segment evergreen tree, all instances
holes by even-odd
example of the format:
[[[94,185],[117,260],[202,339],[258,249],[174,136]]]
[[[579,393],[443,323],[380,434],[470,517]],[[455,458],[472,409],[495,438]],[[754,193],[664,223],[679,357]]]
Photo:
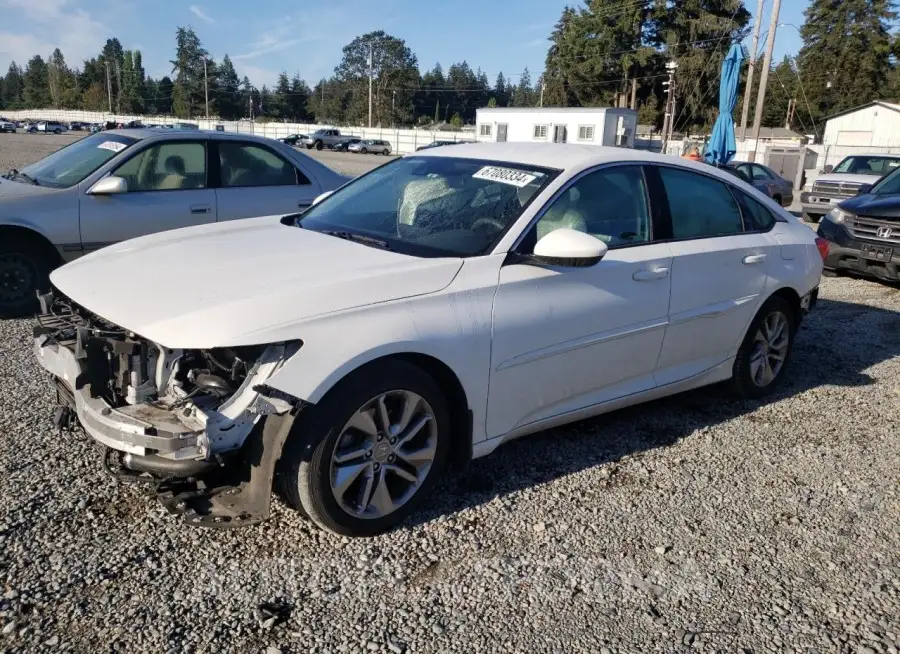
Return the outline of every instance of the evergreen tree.
[[[493,95],[496,101],[496,106],[504,107],[508,106],[509,97],[507,83],[502,71],[498,73],[493,91]]]
[[[23,99],[25,107],[37,109],[48,108],[51,102],[47,64],[40,55],[34,55],[25,68],[24,78]]]
[[[578,101],[574,94],[569,81],[572,60],[567,58],[571,50],[571,44],[567,43],[565,39],[571,39],[573,34],[573,22],[578,18],[575,9],[567,6],[555,26],[550,36],[551,45],[546,56],[544,78],[545,90],[545,106],[554,106],[565,107],[577,105]]]
[[[178,27],[176,31],[176,50],[175,59],[170,62],[173,66],[172,71],[175,76],[173,94],[173,111],[177,117],[187,118],[204,114],[204,61],[208,56],[208,52],[203,48],[197,34],[189,27]]]
[[[230,58],[227,53],[218,67],[217,83],[215,87],[215,95],[219,116],[224,120],[236,120],[244,115],[245,107],[240,88],[240,81]]]
[[[23,89],[24,83],[22,71],[15,61],[11,61],[7,73],[3,81],[2,94],[1,98],[4,107],[10,109],[15,109],[23,107]]]
[[[305,122],[309,120],[309,115],[307,107],[311,91],[306,82],[296,73],[291,80],[289,103],[288,102],[290,119],[296,122]]]
[[[99,58],[103,67],[103,86],[107,89],[107,78],[109,81],[108,87],[110,88],[113,102],[113,108],[117,113],[121,112],[121,101],[122,71],[124,67],[124,51],[120,42],[117,38],[107,39]]]
[[[513,106],[518,107],[530,107],[535,106],[534,93],[531,83],[530,73],[527,66],[520,77],[520,81],[516,89]]]
[[[274,117],[285,121],[291,118],[290,93],[291,93],[290,82],[286,71],[283,71],[279,74],[273,94],[274,95],[270,114]]]
[[[890,34],[891,24],[896,18],[892,0],[813,0],[805,11],[805,22],[801,30],[803,45],[797,57],[800,74],[806,94],[816,121],[836,112],[856,106],[866,101],[882,97],[889,93],[888,84],[891,73],[892,38]]]

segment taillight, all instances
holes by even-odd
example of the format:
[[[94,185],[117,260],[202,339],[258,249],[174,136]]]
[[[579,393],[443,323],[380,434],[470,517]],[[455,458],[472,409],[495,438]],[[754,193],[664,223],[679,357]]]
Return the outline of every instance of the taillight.
[[[826,259],[829,253],[830,246],[827,240],[821,237],[816,237],[815,242],[818,250],[823,261]]]

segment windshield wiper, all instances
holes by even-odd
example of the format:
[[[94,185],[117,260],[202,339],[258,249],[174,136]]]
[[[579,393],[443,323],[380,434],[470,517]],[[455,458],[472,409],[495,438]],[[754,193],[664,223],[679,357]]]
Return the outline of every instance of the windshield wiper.
[[[41,185],[37,180],[25,173],[21,172],[14,168],[11,168],[5,176],[6,179],[12,180],[18,177],[22,177],[34,185]]]
[[[376,247],[387,250],[391,250],[389,243],[383,240],[354,233],[342,230],[316,230],[325,234],[366,245]]]

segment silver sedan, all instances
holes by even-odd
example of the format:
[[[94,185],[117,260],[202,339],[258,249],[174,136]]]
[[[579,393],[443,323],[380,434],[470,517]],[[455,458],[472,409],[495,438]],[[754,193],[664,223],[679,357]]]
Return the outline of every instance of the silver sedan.
[[[372,153],[377,154],[390,155],[392,151],[392,146],[388,141],[380,140],[362,140],[356,143],[352,143],[347,147],[348,151],[363,154]]]
[[[0,179],[0,318],[28,314],[35,308],[35,291],[47,288],[49,271],[61,264],[110,244],[159,231],[257,216],[296,213],[310,206],[318,194],[335,189],[351,179],[334,171],[297,150],[275,140],[224,132],[145,129],[108,130],[83,138],[23,169],[10,171]]]

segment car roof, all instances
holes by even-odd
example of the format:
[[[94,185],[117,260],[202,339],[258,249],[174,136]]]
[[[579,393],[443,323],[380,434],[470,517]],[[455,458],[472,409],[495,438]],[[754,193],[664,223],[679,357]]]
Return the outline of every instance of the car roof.
[[[102,134],[114,134],[142,140],[145,139],[170,140],[197,138],[198,135],[217,140],[233,140],[252,141],[269,144],[277,140],[259,136],[234,132],[225,132],[213,130],[160,129],[156,128],[142,127],[144,128],[128,128],[108,130],[104,130]]]
[[[683,160],[674,157],[641,150],[617,147],[561,143],[536,143],[516,142],[499,143],[457,143],[451,148],[436,148],[416,153],[415,156],[465,158],[488,160],[521,164],[572,171],[588,168],[605,163],[636,161],[665,163],[670,164],[674,162],[681,164]],[[704,171],[712,166],[695,162],[686,162],[701,166]]]

